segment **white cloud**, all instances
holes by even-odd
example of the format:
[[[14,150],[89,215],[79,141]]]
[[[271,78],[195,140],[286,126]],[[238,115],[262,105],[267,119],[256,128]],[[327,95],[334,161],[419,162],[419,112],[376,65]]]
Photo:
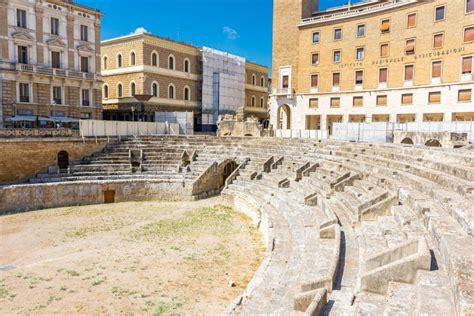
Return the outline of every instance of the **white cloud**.
[[[143,27],[138,27],[134,32],[130,33],[130,35],[134,35],[148,33],[148,31]]]
[[[225,26],[223,29],[223,33],[226,34],[228,39],[234,40],[238,38],[239,36],[237,31],[228,26]]]

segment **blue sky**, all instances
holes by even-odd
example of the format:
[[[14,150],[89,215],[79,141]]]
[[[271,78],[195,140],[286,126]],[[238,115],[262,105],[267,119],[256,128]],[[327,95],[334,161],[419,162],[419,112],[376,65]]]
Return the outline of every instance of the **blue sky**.
[[[107,39],[128,34],[141,27],[154,34],[187,42],[200,46],[206,46],[242,56],[251,61],[271,66],[272,34],[272,0],[80,0],[76,2],[99,9],[105,14],[102,26],[102,39]],[[348,0],[320,0],[320,9],[344,4]]]

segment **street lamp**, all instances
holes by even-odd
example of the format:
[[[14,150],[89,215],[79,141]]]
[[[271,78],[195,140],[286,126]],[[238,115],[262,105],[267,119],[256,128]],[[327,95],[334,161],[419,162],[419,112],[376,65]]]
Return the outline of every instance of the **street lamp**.
[[[55,130],[57,128],[56,121],[56,101],[54,100],[52,101],[53,109],[53,122]]]
[[[132,105],[131,109],[132,113],[132,121],[136,121],[134,119],[134,115],[135,109]]]

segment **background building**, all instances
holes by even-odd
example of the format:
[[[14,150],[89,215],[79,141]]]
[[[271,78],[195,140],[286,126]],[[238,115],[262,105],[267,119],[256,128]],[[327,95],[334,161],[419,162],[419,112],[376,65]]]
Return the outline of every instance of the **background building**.
[[[46,126],[55,123],[65,124],[75,122],[80,118],[102,118],[101,99],[100,50],[101,13],[97,10],[77,4],[72,1],[48,0],[44,1],[34,0],[0,0],[0,102],[0,127],[19,126]]]
[[[248,62],[244,58],[205,47],[198,47],[185,43],[167,39],[147,33],[130,35],[108,40],[102,42],[102,74],[104,82],[103,97],[104,120],[144,121],[169,120],[172,116],[187,122],[191,114],[193,124],[197,130],[211,131],[215,129],[219,114],[234,114],[242,108],[247,116],[257,116],[263,120],[267,118],[268,112],[267,99],[268,68]]]
[[[474,0],[438,1],[399,0],[395,1],[367,1],[356,5],[340,7],[318,12],[318,1],[304,0],[274,0],[273,53],[273,95],[271,99],[271,122],[276,129],[288,129],[307,130],[331,129],[333,122],[404,122],[457,121],[474,120],[474,106],[471,95],[474,85],[472,80],[474,48]]]

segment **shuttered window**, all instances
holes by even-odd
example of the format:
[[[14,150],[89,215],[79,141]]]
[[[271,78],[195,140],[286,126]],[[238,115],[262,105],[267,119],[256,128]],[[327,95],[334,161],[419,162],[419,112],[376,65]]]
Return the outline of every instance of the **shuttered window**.
[[[313,53],[312,56],[312,64],[315,65],[319,64],[319,53]]]
[[[381,44],[380,47],[380,57],[388,57],[389,55],[389,44],[387,43],[383,44]]]
[[[458,95],[458,101],[461,102],[471,102],[472,98],[472,90],[470,89],[466,89],[464,90],[459,90]]]
[[[443,47],[444,35],[445,34],[441,33],[439,34],[435,34],[434,36],[434,40],[433,47],[436,49],[441,48]]]
[[[414,76],[414,66],[412,65],[406,65],[405,68],[405,76],[404,80],[407,81],[412,81]]]
[[[429,95],[429,101],[428,99],[429,104],[439,104],[441,101],[441,92],[430,92]]]
[[[376,102],[377,106],[386,106],[387,104],[387,95],[380,95],[376,97],[378,98],[377,99]]]
[[[403,94],[402,97],[402,105],[412,105],[413,103],[413,94]]]
[[[442,62],[440,61],[436,61],[432,63],[432,78],[440,78],[442,73]]]
[[[283,77],[282,75],[282,88],[284,89],[289,87],[289,77],[288,75],[284,75]]]
[[[386,83],[388,80],[388,69],[386,68],[381,68],[379,71],[379,83]]]
[[[333,76],[333,86],[339,86],[340,84],[340,73],[334,73]]]
[[[464,42],[469,42],[474,41],[474,27],[469,27],[465,29],[464,34]]]
[[[383,20],[381,24],[381,31],[382,33],[386,33],[390,32],[390,20],[386,19],[388,20]]]
[[[312,74],[311,77],[311,88],[317,88],[318,86],[318,75],[316,74]]]
[[[356,71],[355,74],[355,84],[358,85],[362,85],[363,83],[363,71]]]
[[[471,56],[467,57],[464,57],[462,61],[462,73],[465,74],[472,74],[473,57]]]
[[[409,14],[407,18],[407,27],[410,28],[416,27],[417,16],[416,13],[411,13],[413,14]]]
[[[356,107],[362,107],[363,105],[363,97],[361,96],[356,96],[358,97],[353,97],[353,106]]]
[[[313,109],[314,109],[318,108],[319,104],[319,99],[317,98],[311,98],[309,101],[309,107]]]
[[[406,45],[405,50],[406,54],[414,54],[415,52],[415,39],[410,39],[406,41]]]
[[[340,106],[340,98],[331,98],[330,103],[331,108],[339,108]]]
[[[474,12],[474,0],[466,0],[466,13],[470,13]]]

